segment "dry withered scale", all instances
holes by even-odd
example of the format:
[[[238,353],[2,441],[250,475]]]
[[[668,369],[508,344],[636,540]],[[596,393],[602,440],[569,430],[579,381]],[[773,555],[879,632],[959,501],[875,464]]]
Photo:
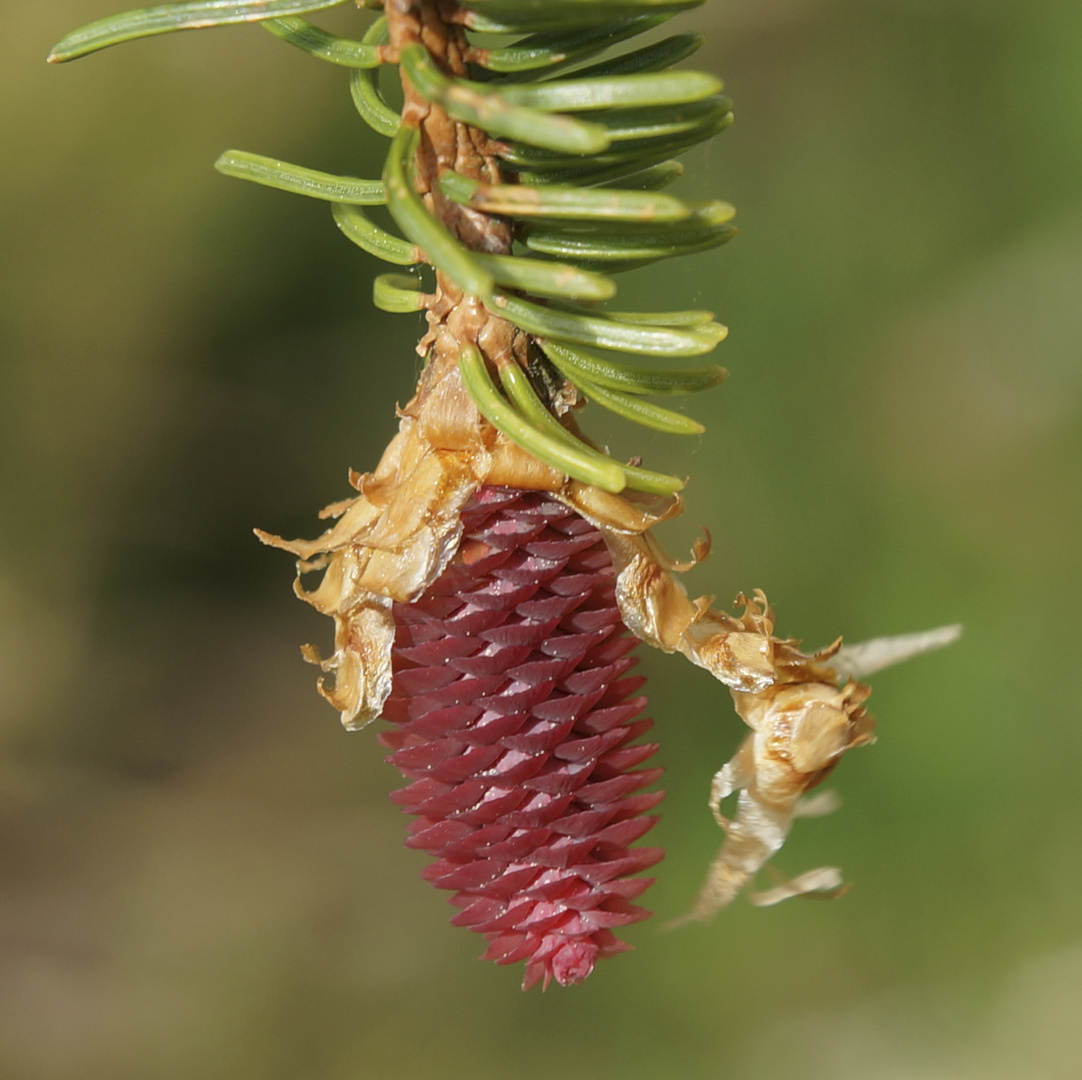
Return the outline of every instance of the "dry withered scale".
[[[683,32],[620,48],[702,0],[387,0],[365,4],[356,41],[331,34],[300,17],[346,0],[189,0],[110,17],[71,33],[49,57],[62,62],[135,37],[252,21],[299,49],[346,69],[359,116],[391,142],[381,179],[334,176],[249,153],[229,151],[217,163],[222,173],[328,201],[341,231],[364,251],[421,273],[377,277],[373,299],[382,310],[426,313],[427,330],[417,349],[426,362],[414,397],[399,413],[399,429],[374,471],[349,477],[357,494],[322,511],[334,524],[315,541],[259,537],[299,558],[298,595],[335,620],[334,654],[324,659],[310,646],[304,656],[324,670],[319,687],[352,731],[381,715],[393,725],[380,739],[410,784],[393,798],[415,817],[408,843],[435,856],[424,876],[454,893],[455,922],[484,934],[497,963],[525,962],[524,985],[581,982],[599,958],[626,948],[613,931],[649,914],[633,903],[650,881],[637,875],[662,858],[660,849],[630,846],[652,827],[658,770],[640,768],[656,747],[635,741],[649,728],[631,654],[637,639],[688,658],[726,685],[751,734],[713,781],[709,804],[726,837],[688,918],[706,919],[735,897],[781,846],[796,814],[815,811],[802,797],[828,775],[845,751],[873,739],[863,674],[954,639],[955,628],[809,653],[774,635],[774,616],[761,592],[737,598],[738,615],[689,597],[650,528],[682,512],[682,480],[614,459],[580,432],[576,418],[587,400],[643,425],[675,434],[697,434],[700,424],[649,399],[715,387],[726,373],[700,360],[726,336],[709,311],[627,312],[608,310],[617,273],[721,245],[734,234],[732,207],[720,201],[688,202],[662,191],[683,172],[677,156],[725,129],[733,112],[714,75],[675,67],[702,44],[699,34]],[[762,904],[841,885],[836,869],[818,869],[752,898]],[[402,104],[390,105],[379,72],[398,66]],[[364,213],[364,206],[386,206],[399,232],[383,230]],[[737,795],[733,819],[721,816],[720,802]]]

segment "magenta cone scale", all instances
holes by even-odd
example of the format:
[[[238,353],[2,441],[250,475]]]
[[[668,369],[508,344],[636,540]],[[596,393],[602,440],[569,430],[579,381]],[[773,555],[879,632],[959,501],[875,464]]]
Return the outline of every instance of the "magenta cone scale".
[[[630,948],[611,931],[649,916],[649,912],[631,903],[653,880],[632,877],[662,859],[661,848],[628,848],[657,822],[646,813],[660,802],[662,792],[641,792],[661,775],[661,769],[635,769],[656,750],[656,744],[632,744],[652,723],[638,718],[647,700],[635,694],[645,680],[626,674],[636,662],[614,598],[612,561],[599,533],[589,522],[545,494],[484,487],[463,515],[464,533],[456,559],[419,601],[395,605],[394,685],[382,715],[396,726],[379,738],[393,752],[388,759],[412,782],[391,797],[415,818],[407,843],[436,857],[422,875],[440,888],[455,890],[450,902],[462,909],[451,921],[484,934],[489,944],[485,957],[499,964],[526,962],[523,989],[554,978],[564,986],[587,978],[597,959]]]

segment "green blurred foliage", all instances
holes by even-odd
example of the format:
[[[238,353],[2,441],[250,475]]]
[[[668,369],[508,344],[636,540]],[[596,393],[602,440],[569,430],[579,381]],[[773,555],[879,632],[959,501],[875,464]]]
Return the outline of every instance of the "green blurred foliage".
[[[738,902],[712,925],[664,933],[661,923],[684,912],[719,838],[704,806],[710,776],[742,737],[724,691],[675,657],[645,656],[669,798],[655,840],[669,850],[649,899],[661,917],[630,932],[637,951],[604,964],[583,987],[520,995],[518,970],[476,964],[477,938],[448,927],[444,897],[416,880],[423,859],[401,848],[404,821],[385,800],[397,781],[368,733],[344,735],[295,652],[299,640],[327,640],[329,627],[289,595],[289,560],[255,544],[250,527],[311,536],[317,508],[345,494],[345,468],[373,465],[416,376],[416,318],[373,313],[368,297],[376,264],[339,237],[325,206],[224,180],[209,167],[230,146],[336,171],[377,175],[380,147],[354,117],[343,77],[250,27],[155,39],[52,70],[42,58],[64,31],[107,12],[99,0],[13,1],[2,38],[0,348],[0,1073],[16,1080],[459,1078],[733,1077],[737,1080],[1006,1080],[1075,1076],[1082,964],[1077,606],[1082,584],[1082,7],[1074,0],[1021,5],[994,0],[714,0],[679,23],[711,32],[700,63],[725,75],[739,122],[690,163],[684,191],[734,200],[743,234],[722,250],[628,277],[621,303],[714,307],[733,332],[718,354],[733,378],[690,408],[710,425],[692,444],[613,428],[613,445],[691,475],[687,517],[666,535],[680,549],[705,525],[716,547],[689,585],[721,597],[762,585],[779,611],[779,629],[815,644],[964,621],[960,645],[874,679],[880,743],[847,759],[835,777],[845,805],[834,817],[800,823],[778,862],[787,872],[837,862],[855,886],[842,900],[757,910]]]

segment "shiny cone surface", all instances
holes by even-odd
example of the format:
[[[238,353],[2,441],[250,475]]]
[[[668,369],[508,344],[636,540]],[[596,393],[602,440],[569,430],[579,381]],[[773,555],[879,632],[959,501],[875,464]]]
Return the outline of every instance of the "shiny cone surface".
[[[612,561],[599,533],[588,521],[545,494],[484,487],[466,510],[458,558],[417,602],[395,605],[394,687],[382,715],[396,727],[380,736],[392,762],[412,783],[391,797],[416,817],[407,843],[436,857],[423,874],[438,887],[456,891],[451,902],[462,909],[452,922],[482,932],[490,944],[484,956],[502,964],[526,962],[525,987],[554,978],[565,986],[589,976],[597,958],[628,949],[611,931],[650,915],[632,902],[651,882],[632,876],[661,860],[660,848],[629,849],[657,820],[646,815],[661,800],[661,792],[641,793],[662,771],[636,768],[657,749],[653,744],[631,745],[652,723],[637,717],[645,706],[640,677],[628,677],[635,641],[624,629],[614,598]]]

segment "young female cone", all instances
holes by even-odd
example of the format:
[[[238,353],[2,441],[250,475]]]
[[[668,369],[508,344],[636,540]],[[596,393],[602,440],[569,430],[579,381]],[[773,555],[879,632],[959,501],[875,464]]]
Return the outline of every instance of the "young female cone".
[[[421,599],[394,607],[393,683],[382,716],[396,725],[379,740],[395,752],[388,758],[412,783],[391,798],[415,816],[407,846],[427,851],[437,859],[422,874],[437,887],[456,890],[451,902],[463,909],[451,922],[483,933],[490,944],[485,956],[501,964],[526,962],[523,988],[555,978],[562,985],[579,982],[592,971],[596,959],[628,948],[611,931],[650,915],[631,903],[651,882],[631,876],[661,859],[660,848],[627,849],[656,823],[647,813],[663,794],[640,792],[660,775],[659,769],[636,769],[657,747],[633,742],[652,722],[636,719],[646,701],[634,695],[645,680],[626,676],[636,659],[615,603],[612,560],[597,529],[548,495],[485,487],[463,513],[463,539],[456,558]]]

